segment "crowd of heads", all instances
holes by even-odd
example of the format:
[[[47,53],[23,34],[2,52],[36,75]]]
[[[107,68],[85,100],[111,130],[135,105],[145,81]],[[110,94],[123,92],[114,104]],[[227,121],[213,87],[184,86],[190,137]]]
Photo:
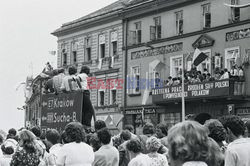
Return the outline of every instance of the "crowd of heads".
[[[196,120],[188,120],[177,124],[171,127],[168,124],[162,123],[155,125],[151,123],[146,123],[143,127],[141,135],[135,134],[133,125],[125,125],[123,130],[117,135],[112,135],[103,120],[97,120],[94,125],[95,130],[86,130],[80,122],[72,122],[66,125],[63,131],[60,132],[55,129],[50,129],[43,133],[39,127],[32,127],[30,130],[24,129],[18,132],[14,129],[10,129],[6,138],[0,135],[1,150],[4,155],[14,156],[18,151],[23,150],[31,154],[37,154],[38,158],[44,155],[45,152],[49,153],[51,147],[58,144],[63,145],[75,142],[76,143],[85,142],[91,146],[94,152],[99,151],[102,146],[114,146],[120,154],[120,162],[125,162],[125,165],[129,163],[132,159],[141,154],[145,153],[148,157],[160,155],[164,156],[169,165],[179,166],[186,162],[195,161],[203,162],[210,166],[221,166],[225,161],[225,156],[228,144],[240,138],[248,137],[250,126],[250,121],[243,122],[243,120],[237,116],[232,115],[221,117],[218,119],[207,118],[204,123],[204,119],[200,121]],[[15,158],[10,159],[10,163],[14,163]]]

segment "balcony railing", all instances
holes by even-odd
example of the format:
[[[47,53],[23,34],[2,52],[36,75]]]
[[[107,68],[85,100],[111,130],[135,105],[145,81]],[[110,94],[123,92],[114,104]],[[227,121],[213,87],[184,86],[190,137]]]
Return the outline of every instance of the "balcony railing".
[[[192,100],[207,99],[226,98],[240,96],[245,96],[245,82],[243,81],[239,81],[226,79],[224,80],[220,80],[205,82],[190,84],[186,84],[184,87],[184,95],[186,100]],[[153,103],[171,102],[175,102],[176,100],[180,100],[182,96],[182,87],[181,85],[177,85],[175,86],[168,86],[160,87],[152,89],[152,97]]]

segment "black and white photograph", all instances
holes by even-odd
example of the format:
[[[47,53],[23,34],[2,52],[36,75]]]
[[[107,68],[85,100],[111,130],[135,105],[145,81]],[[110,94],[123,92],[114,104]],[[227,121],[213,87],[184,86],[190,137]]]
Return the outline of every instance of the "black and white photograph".
[[[0,85],[2,89],[0,95],[0,166],[250,166],[250,0],[53,0],[0,0],[0,64],[1,78]]]

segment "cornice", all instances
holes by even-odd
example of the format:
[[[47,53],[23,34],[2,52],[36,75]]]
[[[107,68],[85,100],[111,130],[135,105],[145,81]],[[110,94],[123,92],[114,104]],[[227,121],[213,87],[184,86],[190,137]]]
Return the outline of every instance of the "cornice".
[[[123,46],[123,50],[128,49],[128,50],[131,49],[138,48],[144,46],[146,46],[146,44],[150,45],[165,42],[172,41],[174,40],[186,38],[198,35],[205,34],[207,33],[221,30],[234,27],[239,26],[250,23],[250,19],[246,20],[245,20],[238,22],[232,23],[223,25],[210,28],[188,33],[184,33],[183,35],[174,36],[166,38],[158,39],[159,40],[150,41],[146,43],[142,43],[135,45],[124,47]]]
[[[107,74],[115,73],[119,72],[120,69],[118,68],[114,69],[111,69],[99,71],[97,71],[93,73],[95,76]]]

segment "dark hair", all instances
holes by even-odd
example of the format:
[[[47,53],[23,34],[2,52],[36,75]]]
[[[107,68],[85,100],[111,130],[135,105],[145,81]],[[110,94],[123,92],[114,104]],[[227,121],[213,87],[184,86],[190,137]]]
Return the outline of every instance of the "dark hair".
[[[16,136],[17,131],[13,128],[11,128],[10,130],[9,128],[8,134],[15,136]]]
[[[36,139],[34,134],[30,131],[28,130],[24,130],[22,131],[21,131],[19,135],[20,139],[21,140],[23,141],[23,145],[22,146],[27,152],[32,153],[36,152],[36,150],[35,139]]]
[[[120,138],[126,141],[130,139],[131,139],[131,135],[130,131],[126,130],[123,130],[120,135]]]
[[[68,70],[69,75],[73,75],[77,73],[77,69],[73,66],[70,66]]]
[[[59,132],[55,129],[51,129],[46,132],[46,136],[45,136],[47,140],[53,144],[54,145],[60,142],[60,136]]]
[[[201,113],[197,115],[194,119],[195,121],[200,123],[200,124],[204,125],[205,121],[211,119],[211,115],[207,113]]]
[[[128,142],[126,145],[126,149],[127,147],[128,151],[133,151],[131,152],[137,153],[142,152],[142,146],[139,140],[135,139],[133,139],[129,141]]]
[[[161,131],[166,137],[168,134],[168,125],[161,123],[157,125],[156,128],[161,130]]]
[[[0,133],[0,145],[3,143],[4,139],[2,135]]]
[[[61,143],[65,143],[64,144],[68,143],[66,134],[65,129],[61,134]]]
[[[226,133],[225,129],[219,120],[215,119],[211,119],[205,122],[207,123],[203,124],[209,129],[209,135],[207,135],[217,142],[220,142],[225,141],[226,137]]]
[[[61,69],[58,69],[58,74],[63,73],[64,73],[65,70],[63,68],[59,68]]]
[[[31,128],[31,131],[35,136],[40,138],[41,134],[41,129],[37,126],[35,126]]]
[[[226,130],[227,128],[230,129],[235,136],[238,137],[242,135],[244,135],[245,130],[245,126],[244,123],[239,116],[232,115],[228,115],[230,116],[226,116],[225,119],[224,117],[222,123]]]
[[[245,125],[249,133],[250,133],[250,120],[249,120],[245,122]]]
[[[6,147],[3,145],[2,144],[1,149],[4,154],[10,155],[14,153],[14,151],[13,147],[10,146]]]
[[[82,66],[80,72],[80,73],[84,73],[88,75],[90,72],[90,70],[88,66]]]
[[[97,131],[97,135],[101,143],[103,143],[105,145],[109,144],[111,140],[111,134],[108,128],[103,128]]]
[[[102,146],[101,145],[100,141],[96,134],[93,134],[90,136],[89,143],[92,147],[94,151],[94,152],[98,150],[100,150],[98,149]]]
[[[85,139],[85,132],[84,132],[82,124],[78,122],[72,122],[68,124],[67,124],[65,128],[66,138],[67,142],[74,142],[79,143],[84,141]]]
[[[97,120],[96,122],[95,120],[94,126],[96,131],[100,130],[101,129],[106,127],[106,123],[105,122],[101,120]]]
[[[133,132],[134,130],[134,129],[133,125],[125,125],[124,130],[130,130],[128,131]]]
[[[155,133],[155,129],[153,124],[151,123],[146,123],[143,128],[143,133],[144,135],[148,134],[152,134],[152,135]]]

